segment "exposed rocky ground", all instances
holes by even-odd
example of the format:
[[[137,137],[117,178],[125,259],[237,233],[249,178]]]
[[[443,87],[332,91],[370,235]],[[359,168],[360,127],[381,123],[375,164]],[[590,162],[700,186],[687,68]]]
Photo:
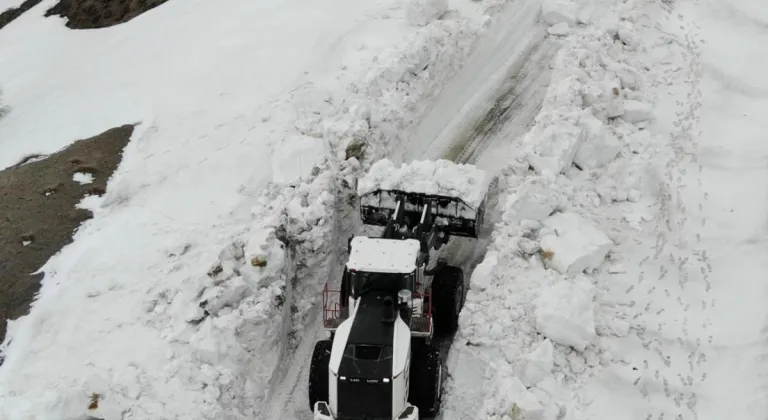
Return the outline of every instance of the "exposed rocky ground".
[[[59,15],[68,19],[66,26],[72,29],[92,29],[109,27],[126,22],[166,2],[168,0],[61,0],[58,4],[47,11],[45,16]]]
[[[8,9],[0,12],[0,29],[4,28],[7,25],[27,11],[33,7],[39,4],[42,0],[27,0],[17,7]]]
[[[62,0],[45,12],[45,16],[60,16],[67,19],[66,26],[72,29],[92,29],[108,27],[124,23],[166,2],[168,0]],[[0,30],[8,24],[41,2],[41,0],[26,0],[18,7],[0,12]]]
[[[4,339],[7,319],[14,319],[26,314],[33,299],[40,287],[42,274],[32,275],[52,256],[72,241],[72,235],[81,223],[92,216],[91,212],[75,207],[88,194],[100,195],[104,193],[108,180],[121,161],[123,149],[128,142],[133,131],[133,125],[124,125],[107,131],[91,138],[77,141],[67,148],[47,157],[31,156],[18,164],[0,172],[0,343]],[[74,179],[91,182],[82,184]]]

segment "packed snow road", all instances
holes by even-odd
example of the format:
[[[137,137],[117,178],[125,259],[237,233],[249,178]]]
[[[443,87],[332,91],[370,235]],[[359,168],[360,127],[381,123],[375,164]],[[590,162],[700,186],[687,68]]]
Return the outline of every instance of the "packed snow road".
[[[549,80],[548,68],[556,51],[557,41],[547,37],[546,26],[540,22],[541,4],[536,1],[524,1],[507,8],[499,20],[504,23],[493,27],[479,45],[468,64],[440,92],[422,120],[412,130],[405,148],[406,157],[412,159],[447,159],[463,163],[477,163],[483,151],[493,146],[503,147],[503,142],[512,142],[525,132],[540,108]],[[488,170],[497,170],[501,168],[501,163],[482,167]],[[490,151],[486,156],[494,154]]]

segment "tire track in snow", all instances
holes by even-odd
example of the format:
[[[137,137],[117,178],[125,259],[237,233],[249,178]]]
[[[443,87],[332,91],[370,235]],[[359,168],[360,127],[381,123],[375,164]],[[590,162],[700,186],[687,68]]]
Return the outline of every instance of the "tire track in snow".
[[[508,77],[497,97],[489,100],[492,105],[484,115],[476,119],[470,118],[466,121],[468,125],[457,131],[458,136],[454,137],[450,145],[440,157],[460,163],[474,164],[483,169],[493,172],[504,165],[504,159],[497,161],[497,154],[502,148],[516,141],[528,131],[542,106],[551,74],[548,68],[560,44],[551,40],[537,37],[534,44],[530,45],[513,63],[507,73]],[[461,264],[468,282],[476,265],[480,263],[490,242],[493,226],[502,216],[498,207],[501,193],[497,180],[490,187],[483,233],[476,241],[463,238],[453,238],[446,252],[448,258]]]
[[[505,108],[513,108],[512,100],[524,94],[528,82],[534,84],[539,80],[549,80],[536,77],[528,79],[520,76],[537,69],[536,64],[530,64],[529,59],[547,51],[553,52],[553,42],[547,38],[546,28],[540,21],[541,2],[537,0],[522,0],[506,5],[506,10],[500,12],[493,27],[486,33],[465,67],[444,87],[434,100],[425,116],[413,130],[406,146],[406,157],[420,159],[455,159],[461,162],[473,162],[476,156],[459,156],[464,149],[481,147],[494,134],[492,127],[503,127],[512,117],[511,112],[505,114]],[[529,107],[528,103],[520,103],[518,110]]]
[[[454,143],[444,156],[448,159],[463,163],[474,163],[491,170],[482,159],[486,151],[492,151],[499,143],[514,141],[526,133],[531,127],[542,106],[551,73],[548,69],[560,44],[551,39],[538,39],[536,44],[530,46],[516,65],[511,68],[501,95],[493,102],[493,106],[482,119],[477,122],[468,138],[460,139]]]

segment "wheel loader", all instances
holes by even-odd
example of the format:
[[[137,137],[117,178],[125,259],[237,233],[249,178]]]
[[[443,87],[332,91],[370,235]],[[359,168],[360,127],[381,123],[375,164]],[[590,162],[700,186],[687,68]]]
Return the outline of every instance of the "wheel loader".
[[[490,176],[471,165],[460,165],[442,161],[441,165],[451,173],[451,165],[456,165],[457,174],[473,174],[472,194],[461,194],[453,190],[440,192],[439,183],[421,182],[380,183],[370,189],[371,182],[358,182],[369,186],[362,193],[358,187],[362,223],[381,229],[379,237],[355,236],[349,241],[349,256],[343,271],[340,290],[331,290],[327,283],[323,291],[323,323],[328,338],[317,342],[311,359],[308,388],[309,404],[316,420],[415,420],[434,417],[440,409],[443,370],[441,352],[434,340],[456,332],[465,294],[465,281],[462,269],[448,264],[440,255],[452,236],[476,238],[482,221]],[[402,165],[399,170],[418,169]]]

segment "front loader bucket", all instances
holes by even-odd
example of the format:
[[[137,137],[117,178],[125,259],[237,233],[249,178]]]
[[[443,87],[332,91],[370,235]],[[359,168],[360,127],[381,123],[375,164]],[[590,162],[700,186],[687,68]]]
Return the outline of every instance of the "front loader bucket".
[[[431,203],[431,215],[435,224],[451,235],[478,238],[478,227],[482,224],[485,206],[484,199],[477,208],[472,208],[460,199],[449,197],[392,190],[376,190],[360,197],[360,210],[363,223],[369,225],[386,226],[394,214],[398,200],[403,203],[404,221],[406,226],[412,229],[418,225],[423,215],[422,210],[426,204]]]
[[[361,202],[361,214],[364,224],[386,226],[395,212],[399,201],[402,206],[400,215],[405,226],[412,228],[417,227],[425,216],[429,216],[431,222],[451,235],[478,238],[478,228],[482,223],[486,198],[492,177],[486,172],[468,164],[458,164],[447,160],[425,161],[414,161],[396,167],[389,159],[382,159],[371,166],[369,172],[358,181],[358,192]],[[423,214],[425,208],[429,209],[429,214]]]

